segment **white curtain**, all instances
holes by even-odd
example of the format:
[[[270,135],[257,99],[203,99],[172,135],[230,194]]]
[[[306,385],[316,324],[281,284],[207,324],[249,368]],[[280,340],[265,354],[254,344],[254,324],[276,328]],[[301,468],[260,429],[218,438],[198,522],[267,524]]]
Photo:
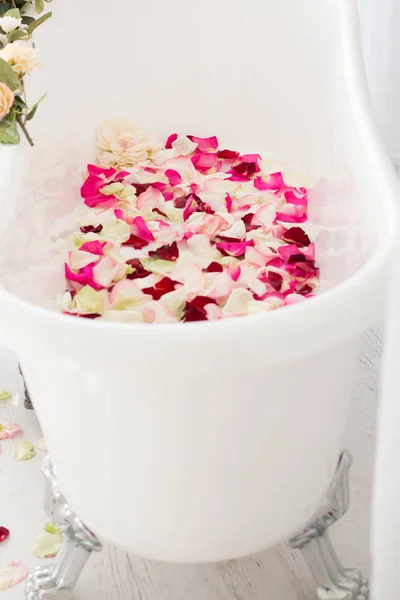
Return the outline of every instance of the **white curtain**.
[[[400,164],[400,0],[358,0],[363,44],[367,74],[372,100],[375,110],[377,123],[390,156],[396,163]]]

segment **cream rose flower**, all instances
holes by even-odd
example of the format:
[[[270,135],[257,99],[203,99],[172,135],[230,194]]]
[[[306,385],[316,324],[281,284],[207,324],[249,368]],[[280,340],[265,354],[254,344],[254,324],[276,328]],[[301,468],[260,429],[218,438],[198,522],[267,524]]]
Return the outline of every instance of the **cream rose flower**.
[[[151,159],[155,152],[159,150],[161,146],[158,141],[140,131],[137,126],[120,121],[105,121],[99,129],[97,136],[97,160],[100,165],[105,166],[131,167],[140,162],[146,161]]]
[[[5,16],[0,18],[0,26],[4,33],[8,34],[9,33],[22,25],[22,18],[17,18],[10,16]]]
[[[37,51],[32,48],[20,45],[16,43],[12,43],[5,46],[0,52],[0,57],[8,63],[19,76],[23,76],[31,73],[34,68],[40,66],[37,54]]]
[[[14,94],[6,84],[0,82],[0,121],[2,121],[8,114],[14,102]]]

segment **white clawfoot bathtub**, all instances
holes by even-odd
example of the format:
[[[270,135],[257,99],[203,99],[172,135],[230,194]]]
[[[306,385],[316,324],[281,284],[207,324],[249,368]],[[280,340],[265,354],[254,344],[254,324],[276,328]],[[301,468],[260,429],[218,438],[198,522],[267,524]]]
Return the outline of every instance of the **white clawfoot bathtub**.
[[[342,434],[358,358],[360,334],[379,316],[386,293],[395,224],[395,182],[372,127],[359,53],[356,16],[353,3],[346,0],[205,0],[196,3],[185,0],[121,0],[114,16],[96,0],[54,0],[54,18],[38,32],[37,43],[45,69],[31,84],[50,93],[34,126],[35,149],[0,147],[1,210],[0,311],[2,339],[17,351],[62,489],[76,512],[95,534],[142,556],[171,561],[213,561],[252,553],[289,536],[312,516],[333,475],[342,447]],[[62,288],[62,263],[56,242],[57,232],[67,229],[69,209],[79,202],[80,169],[93,158],[91,146],[95,129],[101,120],[113,116],[132,116],[146,128],[165,135],[174,131],[219,136],[227,146],[279,156],[311,178],[310,214],[322,276],[322,295],[309,301],[260,316],[182,325],[146,325],[91,322],[58,314],[51,301]]]

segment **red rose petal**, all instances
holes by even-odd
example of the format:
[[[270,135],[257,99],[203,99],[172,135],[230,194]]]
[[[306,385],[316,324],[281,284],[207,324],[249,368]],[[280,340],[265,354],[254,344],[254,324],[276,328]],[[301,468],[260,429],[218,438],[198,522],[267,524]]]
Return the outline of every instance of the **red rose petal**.
[[[146,288],[143,289],[143,292],[152,296],[154,300],[158,300],[164,295],[175,290],[175,286],[180,284],[179,282],[172,280],[168,277],[165,277],[162,279],[152,287]]]
[[[245,181],[251,179],[254,175],[260,171],[260,169],[257,162],[250,161],[244,161],[233,167],[229,173],[231,175],[230,179],[234,181]]]
[[[90,233],[100,233],[103,227],[102,225],[95,226],[91,225],[87,225],[89,226],[84,226],[80,228],[80,231],[85,234]]]
[[[184,209],[186,205],[188,197],[186,196],[178,196],[174,201],[174,207],[180,209]]]
[[[244,222],[246,230],[246,232],[249,232],[255,229],[257,229],[257,226],[253,225],[251,225],[251,223],[254,217],[254,214],[250,213],[248,213],[248,214],[242,217],[242,221]]]
[[[227,149],[225,149],[218,152],[217,153],[218,158],[227,160],[231,160],[235,159],[239,157],[239,152],[232,151]]]
[[[131,234],[128,240],[122,243],[124,244],[121,245],[127,246],[131,246],[135,249],[141,249],[148,245],[149,242],[146,241],[139,237],[135,235]]]
[[[271,285],[274,289],[275,291],[280,292],[282,286],[283,280],[283,276],[278,273],[276,273],[272,271],[268,272],[268,280]]]
[[[160,259],[164,260],[175,261],[179,258],[179,250],[176,241],[171,244],[168,244],[161,247],[154,251],[149,252],[149,256],[158,255]]]
[[[3,542],[9,537],[10,533],[10,532],[6,527],[0,526],[0,543]]]
[[[309,237],[302,228],[298,227],[293,227],[284,232],[282,240],[288,243],[293,243],[300,247],[304,247],[309,246],[311,242]]]
[[[152,184],[150,183],[143,184],[137,183],[132,183],[131,185],[135,188],[136,192],[137,197],[138,196],[142,193],[146,191],[147,191],[148,188],[152,186]]]
[[[135,268],[134,272],[127,275],[127,279],[138,279],[146,277],[152,274],[151,272],[146,270],[143,266],[140,260],[141,259],[136,258],[134,259],[130,259],[126,261],[128,265],[130,265],[134,270]]]
[[[168,216],[158,208],[156,207],[157,208],[153,208],[152,211],[157,213],[166,218],[168,218]]]
[[[203,269],[203,271],[208,273],[219,272],[223,272],[223,266],[219,263],[214,261],[210,263],[206,269]]]
[[[300,254],[293,254],[289,257],[288,262],[288,264],[293,264],[300,263],[308,261],[307,260],[304,254],[298,253]]]
[[[204,296],[197,296],[190,302],[186,302],[184,310],[184,315],[183,322],[200,321],[207,320],[207,315],[205,310],[205,306],[209,304],[216,304],[216,301],[208,297]]]

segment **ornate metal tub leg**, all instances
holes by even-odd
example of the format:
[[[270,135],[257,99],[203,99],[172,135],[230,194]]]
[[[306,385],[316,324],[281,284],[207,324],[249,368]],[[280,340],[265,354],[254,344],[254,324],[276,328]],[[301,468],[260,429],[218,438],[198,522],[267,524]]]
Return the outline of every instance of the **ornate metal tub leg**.
[[[50,459],[46,457],[42,468],[46,478],[46,486],[45,507],[52,519],[60,525],[64,532],[64,543],[52,565],[38,567],[29,577],[26,584],[26,600],[70,600],[73,596],[73,592],[83,568],[92,552],[101,550],[101,544],[93,534],[83,524],[69,506],[59,487]]]
[[[348,451],[344,451],[340,458],[336,473],[320,509],[317,514],[304,530],[292,538],[289,542],[290,547],[300,550],[306,560],[318,587],[317,596],[319,600],[368,600],[369,596],[368,582],[357,569],[345,569],[341,564],[328,535],[328,528],[344,515],[349,505],[349,472],[352,462],[352,457]]]

